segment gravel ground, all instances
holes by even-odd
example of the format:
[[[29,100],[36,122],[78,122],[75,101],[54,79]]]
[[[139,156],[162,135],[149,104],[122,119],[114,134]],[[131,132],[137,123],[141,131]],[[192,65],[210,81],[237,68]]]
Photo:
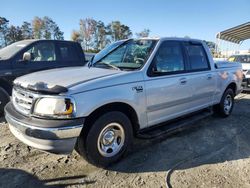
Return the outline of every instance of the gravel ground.
[[[229,118],[223,119],[216,117],[210,117],[196,123],[194,128],[178,133],[174,135],[152,140],[136,140],[133,148],[129,155],[120,162],[107,169],[102,169],[94,167],[86,162],[75,152],[68,156],[48,154],[29,147],[18,141],[10,132],[7,125],[1,117],[0,122],[0,187],[104,187],[178,187],[250,187],[250,110],[250,94],[241,94],[237,99],[233,114]]]

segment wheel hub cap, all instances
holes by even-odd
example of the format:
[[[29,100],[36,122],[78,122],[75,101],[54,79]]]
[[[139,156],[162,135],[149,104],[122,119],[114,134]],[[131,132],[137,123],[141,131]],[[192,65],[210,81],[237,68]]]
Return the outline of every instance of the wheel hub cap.
[[[224,101],[224,109],[225,113],[229,114],[232,107],[232,99],[231,95],[227,95]]]
[[[115,137],[115,133],[113,131],[109,131],[105,133],[103,137],[103,144],[106,145],[110,144],[114,141]]]
[[[121,149],[124,144],[125,140],[125,135],[123,127],[118,123],[110,123],[103,128],[98,137],[97,146],[99,152],[102,156],[107,157],[112,157],[116,155]]]

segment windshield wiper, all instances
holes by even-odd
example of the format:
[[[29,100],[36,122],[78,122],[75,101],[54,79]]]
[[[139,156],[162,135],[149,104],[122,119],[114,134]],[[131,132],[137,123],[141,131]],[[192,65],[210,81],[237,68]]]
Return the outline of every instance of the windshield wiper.
[[[112,68],[116,70],[122,70],[118,67],[117,67],[114,65],[108,63],[102,62],[98,63],[95,65],[102,64]]]

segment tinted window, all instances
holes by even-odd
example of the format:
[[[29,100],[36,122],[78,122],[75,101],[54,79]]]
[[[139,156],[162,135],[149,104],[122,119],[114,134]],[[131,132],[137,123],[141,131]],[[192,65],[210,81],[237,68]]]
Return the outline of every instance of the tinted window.
[[[53,43],[49,42],[40,42],[42,43],[37,43],[31,46],[26,52],[27,52],[31,54],[31,58],[30,61],[36,61],[34,62],[41,61],[55,61],[56,59],[55,47]],[[22,58],[21,56],[20,59]]]
[[[209,66],[205,52],[202,45],[198,45],[188,44],[185,46],[188,56],[191,70],[208,70],[209,68]]]
[[[60,51],[62,61],[78,61],[79,59],[78,55],[73,45],[65,43],[61,43],[60,45],[59,43],[59,53]]]
[[[167,42],[163,42],[159,48],[157,53],[155,57],[153,62],[154,64],[153,71],[156,72],[161,73],[174,72],[183,71],[185,68],[184,64],[184,60],[181,46],[179,42],[165,41]]]

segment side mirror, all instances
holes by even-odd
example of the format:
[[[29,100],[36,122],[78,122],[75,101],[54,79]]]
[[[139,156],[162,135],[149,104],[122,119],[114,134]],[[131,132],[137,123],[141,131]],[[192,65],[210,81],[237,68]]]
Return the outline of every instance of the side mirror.
[[[23,61],[30,61],[31,59],[31,54],[29,52],[25,52],[23,55]]]

